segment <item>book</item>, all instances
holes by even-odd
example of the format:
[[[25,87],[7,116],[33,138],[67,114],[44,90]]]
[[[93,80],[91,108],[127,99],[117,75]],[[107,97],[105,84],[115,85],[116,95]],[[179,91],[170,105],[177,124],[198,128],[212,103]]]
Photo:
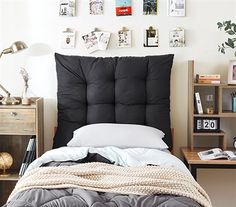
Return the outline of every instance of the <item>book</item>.
[[[208,79],[209,80],[205,79],[203,80],[199,79],[197,82],[197,83],[204,84],[219,84],[222,82],[220,80],[216,80]]]
[[[199,92],[196,92],[195,95],[195,100],[197,112],[199,114],[203,114],[203,110],[201,101]]]
[[[208,79],[213,80],[220,80],[221,79],[221,75],[219,74],[201,74],[203,75],[196,74],[196,79],[205,80],[210,80]]]
[[[29,163],[33,161],[33,157],[32,155],[33,151],[36,151],[36,137],[34,136],[32,136],[29,141],[25,152],[21,166],[19,173],[20,176],[22,176],[26,170],[29,164]]]
[[[198,155],[199,156],[201,160],[208,160],[221,159],[236,160],[236,152],[230,151],[229,150],[223,151],[222,149],[218,148],[212,148],[212,149],[204,151],[199,152]]]

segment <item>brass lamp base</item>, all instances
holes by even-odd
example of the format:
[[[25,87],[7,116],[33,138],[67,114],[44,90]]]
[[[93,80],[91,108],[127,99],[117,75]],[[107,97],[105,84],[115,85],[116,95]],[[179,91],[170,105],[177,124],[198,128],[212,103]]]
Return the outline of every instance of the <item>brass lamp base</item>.
[[[3,97],[0,101],[1,104],[6,105],[15,105],[20,104],[20,100],[15,99],[17,98],[11,97]]]

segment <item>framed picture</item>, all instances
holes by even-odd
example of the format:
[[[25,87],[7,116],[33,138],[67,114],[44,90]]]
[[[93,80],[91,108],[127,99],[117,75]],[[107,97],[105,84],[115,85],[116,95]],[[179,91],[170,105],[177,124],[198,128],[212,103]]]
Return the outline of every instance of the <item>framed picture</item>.
[[[76,34],[74,30],[75,29],[67,28],[66,30],[62,32],[61,43],[61,48],[64,49],[71,49],[75,48],[75,42]]]
[[[169,46],[172,47],[184,47],[185,45],[185,32],[183,28],[177,28],[175,29],[170,31],[169,36]]]
[[[157,0],[143,0],[143,15],[157,15]]]
[[[144,31],[144,47],[158,47],[159,45],[159,38],[158,29],[154,27],[150,26],[149,28]]]
[[[103,0],[89,0],[89,4],[90,14],[93,15],[101,15],[103,14],[104,4]]]
[[[66,16],[71,17],[75,16],[75,5],[76,0],[60,0],[59,13],[60,16]]]
[[[132,15],[132,9],[131,0],[116,0],[116,16],[121,16]]]
[[[123,30],[119,30],[118,33],[118,48],[130,48],[131,46],[131,31],[124,27],[124,28],[121,29]]]
[[[228,84],[236,85],[236,60],[232,60],[229,62],[228,75]]]
[[[169,16],[178,17],[185,16],[185,10],[186,4],[185,0],[167,0],[168,5],[167,6],[168,10],[168,14]]]

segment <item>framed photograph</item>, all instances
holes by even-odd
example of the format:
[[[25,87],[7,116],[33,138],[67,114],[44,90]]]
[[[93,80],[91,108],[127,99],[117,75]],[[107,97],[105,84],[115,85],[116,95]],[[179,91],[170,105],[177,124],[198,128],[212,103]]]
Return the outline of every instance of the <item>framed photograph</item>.
[[[170,16],[177,17],[181,17],[185,16],[185,10],[186,4],[185,0],[167,0],[168,6],[167,4],[168,11],[168,15]]]
[[[170,31],[169,36],[169,46],[172,47],[184,47],[185,45],[185,32],[183,28],[177,28],[175,29]]]
[[[59,16],[66,16],[71,17],[75,16],[75,12],[76,0],[60,0],[59,12]]]
[[[118,48],[130,48],[131,46],[131,31],[126,28],[122,28],[122,30],[119,30],[118,33],[118,45],[117,43]]]
[[[104,4],[103,0],[89,0],[89,4],[90,14],[93,15],[101,15],[103,14]]]
[[[61,48],[64,49],[71,49],[75,48],[75,44],[76,32],[75,33],[74,29],[68,28],[66,30],[62,32],[61,43]]]
[[[229,62],[228,75],[228,84],[235,85],[236,85],[236,60],[232,60]]]
[[[154,27],[150,26],[149,28],[144,31],[144,47],[158,47],[159,45],[159,38],[158,29]]]
[[[121,16],[132,15],[132,9],[131,0],[116,0],[116,16]]]
[[[157,15],[157,0],[143,0],[143,15]]]

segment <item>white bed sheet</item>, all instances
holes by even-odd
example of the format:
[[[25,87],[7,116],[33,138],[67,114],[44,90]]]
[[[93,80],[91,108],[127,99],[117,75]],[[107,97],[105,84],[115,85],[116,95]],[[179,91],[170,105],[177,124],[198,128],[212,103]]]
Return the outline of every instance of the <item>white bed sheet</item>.
[[[167,150],[162,150],[142,148],[134,148],[122,149],[115,147],[111,146],[111,147],[98,148],[88,147],[63,147],[51,150],[45,153],[40,157],[30,164],[27,170],[28,171],[41,166],[42,165],[54,161],[76,161],[82,159],[86,157],[88,153],[97,153],[109,160],[117,165],[126,166],[145,166],[149,164],[156,165],[163,167],[169,167],[178,169],[185,172],[189,173],[189,171],[181,160],[174,156]]]

